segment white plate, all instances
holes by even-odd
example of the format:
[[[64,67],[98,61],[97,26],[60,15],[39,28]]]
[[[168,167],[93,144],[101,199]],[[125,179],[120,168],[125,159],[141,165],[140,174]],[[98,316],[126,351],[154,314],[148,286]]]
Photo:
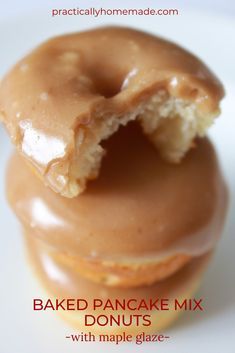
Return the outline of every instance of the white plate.
[[[4,21],[0,26],[0,76],[4,73],[13,63],[31,48],[46,38],[52,35],[92,27],[106,23],[117,23],[142,28],[159,34],[174,40],[200,56],[217,74],[221,79],[226,87],[227,95],[222,105],[223,112],[221,117],[211,129],[210,134],[217,148],[229,187],[231,196],[229,217],[223,237],[218,246],[217,253],[205,277],[199,296],[204,298],[206,305],[206,310],[201,314],[189,313],[181,318],[176,325],[166,331],[172,338],[166,343],[142,345],[126,344],[121,346],[96,344],[76,344],[65,339],[65,335],[73,331],[51,313],[32,312],[32,298],[43,296],[40,287],[31,273],[25,260],[22,241],[19,226],[14,216],[6,203],[4,191],[4,176],[6,163],[11,149],[9,140],[2,128],[0,130],[0,223],[1,238],[0,255],[1,280],[0,303],[1,307],[0,328],[0,353],[40,353],[45,352],[56,353],[89,352],[94,349],[98,352],[102,352],[106,349],[111,352],[136,352],[136,350],[143,352],[183,352],[235,353],[234,329],[235,325],[235,258],[234,254],[235,244],[235,217],[231,217],[234,209],[235,181],[234,157],[235,153],[235,119],[234,115],[235,107],[235,28],[233,18],[219,17],[193,12],[183,12],[181,16],[174,17],[104,17],[96,19],[87,17],[70,17],[52,18],[47,11],[41,14],[35,13],[30,17]],[[115,1],[111,4],[114,8]]]

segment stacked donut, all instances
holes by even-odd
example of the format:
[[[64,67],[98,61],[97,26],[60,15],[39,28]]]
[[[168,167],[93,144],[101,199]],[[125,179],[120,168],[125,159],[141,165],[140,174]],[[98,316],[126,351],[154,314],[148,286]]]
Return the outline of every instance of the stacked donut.
[[[109,27],[55,38],[43,44],[19,62],[4,78],[0,87],[0,105],[1,117],[19,153],[11,158],[7,174],[7,196],[12,207],[22,224],[31,263],[53,298],[85,298],[90,301],[97,298],[114,300],[168,298],[171,306],[175,298],[190,298],[197,287],[208,259],[220,236],[225,218],[227,199],[226,189],[213,146],[207,138],[202,137],[219,112],[219,103],[223,95],[223,88],[217,79],[201,61],[178,46],[162,39],[130,29]],[[159,330],[172,322],[180,312],[172,309],[163,313],[151,313],[153,319],[150,325],[120,322],[108,327],[113,332],[126,331],[130,332]],[[84,324],[84,315],[91,312],[87,311],[66,312],[66,318],[79,328]],[[133,314],[139,315],[139,311],[123,309],[122,315],[133,319]],[[96,323],[90,329],[99,332],[108,328]],[[110,310],[109,315],[118,315]]]

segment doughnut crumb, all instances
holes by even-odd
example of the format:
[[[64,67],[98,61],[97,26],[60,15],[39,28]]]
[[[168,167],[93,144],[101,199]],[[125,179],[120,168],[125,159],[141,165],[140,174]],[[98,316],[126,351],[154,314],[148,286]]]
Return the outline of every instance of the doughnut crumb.
[[[195,137],[204,135],[208,128],[219,113],[209,114],[202,113],[197,107],[195,103],[171,96],[164,90],[160,90],[147,101],[139,105],[134,112],[130,112],[122,116],[118,116],[114,114],[110,116],[98,115],[92,119],[92,123],[87,126],[78,128],[75,135],[75,141],[76,149],[72,160],[69,169],[68,183],[66,183],[66,189],[62,190],[61,194],[68,197],[73,197],[83,192],[89,179],[93,179],[98,176],[102,159],[106,152],[101,143],[112,135],[118,130],[120,126],[124,126],[129,122],[134,120],[140,123],[145,134],[155,146],[163,158],[168,161],[174,163],[179,163],[186,153],[193,145]]]

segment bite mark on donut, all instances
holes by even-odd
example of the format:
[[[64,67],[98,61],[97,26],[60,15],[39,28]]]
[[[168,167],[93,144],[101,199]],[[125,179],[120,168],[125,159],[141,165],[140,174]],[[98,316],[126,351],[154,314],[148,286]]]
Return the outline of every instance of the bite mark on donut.
[[[135,120],[141,124],[143,131],[146,135],[156,147],[164,159],[177,164],[183,157],[189,148],[193,146],[193,141],[196,136],[203,136],[206,131],[213,121],[218,112],[206,116],[199,111],[195,103],[178,98],[170,96],[166,90],[161,89],[150,97],[147,101],[138,105],[135,110],[128,113],[122,116],[115,115],[114,113],[108,116],[97,113],[97,117],[93,118],[91,123],[83,126],[79,126],[75,134],[75,151],[69,171],[69,181],[65,191],[66,196],[72,197],[83,192],[89,179],[93,179],[98,176],[103,156],[106,152],[102,145],[102,141],[106,140],[118,130],[120,126],[125,126],[131,121]]]
[[[101,144],[120,128],[132,120],[138,121],[146,134],[164,158],[173,162],[179,162],[189,148],[193,146],[195,136],[202,136],[219,111],[219,103],[224,94],[222,85],[213,73],[197,58],[176,44],[150,34],[126,28],[106,27],[80,33],[71,34],[50,39],[20,61],[3,79],[0,86],[0,119],[4,122],[13,142],[19,151],[31,164],[42,180],[55,191],[67,197],[73,197],[79,194],[85,189],[87,181],[98,176],[102,158],[106,152]],[[48,144],[51,137],[52,147]]]

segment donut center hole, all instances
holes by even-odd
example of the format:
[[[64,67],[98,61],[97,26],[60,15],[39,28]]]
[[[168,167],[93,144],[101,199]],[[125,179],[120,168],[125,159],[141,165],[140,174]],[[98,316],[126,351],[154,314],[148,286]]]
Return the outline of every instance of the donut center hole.
[[[122,80],[118,80],[114,77],[97,76],[95,80],[95,88],[98,93],[106,98],[111,98],[115,96],[120,93],[122,85]]]
[[[97,68],[93,68],[89,70],[89,74],[92,79],[96,93],[100,94],[101,95],[106,98],[111,98],[115,96],[121,92],[122,87],[126,74],[125,72],[118,71],[108,67],[103,67],[99,65]]]

